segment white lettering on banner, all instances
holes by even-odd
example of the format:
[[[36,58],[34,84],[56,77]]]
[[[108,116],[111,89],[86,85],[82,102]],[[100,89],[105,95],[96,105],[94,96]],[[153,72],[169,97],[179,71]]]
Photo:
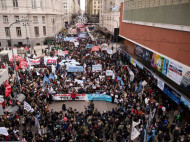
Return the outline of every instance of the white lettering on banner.
[[[45,65],[49,64],[47,65],[56,64],[57,62],[57,57],[51,58],[53,57],[44,57],[44,63]]]
[[[113,71],[111,70],[106,70],[106,76],[112,76],[113,75]]]
[[[92,71],[95,72],[102,71],[102,65],[92,65]]]
[[[164,82],[158,78],[157,79],[157,87],[161,89],[163,92],[164,88]]]
[[[53,95],[52,99],[56,101],[61,100],[73,100],[71,96],[71,94],[55,94],[57,95]],[[87,100],[87,95],[85,94],[77,94],[75,100]]]
[[[4,127],[0,127],[0,134],[5,135],[3,136],[8,136],[9,135],[7,129]]]

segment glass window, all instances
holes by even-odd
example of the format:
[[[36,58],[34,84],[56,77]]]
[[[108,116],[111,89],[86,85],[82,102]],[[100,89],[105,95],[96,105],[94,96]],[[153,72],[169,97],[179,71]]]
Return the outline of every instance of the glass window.
[[[6,0],[1,0],[1,5],[2,9],[6,9],[7,8],[6,5]]]
[[[21,32],[21,28],[20,27],[16,27],[16,32],[18,37],[22,36]]]
[[[5,31],[6,37],[9,37],[10,36],[9,31],[9,27],[5,27]]]
[[[19,16],[15,16],[15,21],[19,21]]]
[[[17,0],[13,0],[13,7],[18,7],[18,1]]]
[[[8,16],[3,16],[3,22],[6,23],[8,22]]]
[[[32,9],[36,9],[36,0],[31,0],[32,5]]]
[[[35,36],[38,37],[39,37],[39,27],[34,27]]]
[[[45,37],[46,35],[46,26],[43,26],[43,33]]]
[[[42,22],[45,23],[45,16],[42,16]]]
[[[33,16],[33,20],[34,22],[38,22],[38,17],[37,16]]]

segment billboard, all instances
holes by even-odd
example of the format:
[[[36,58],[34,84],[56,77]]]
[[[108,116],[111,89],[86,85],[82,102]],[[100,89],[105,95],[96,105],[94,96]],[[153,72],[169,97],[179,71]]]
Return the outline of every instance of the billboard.
[[[151,66],[160,72],[162,72],[164,61],[164,57],[160,56],[159,54],[153,53],[152,57]]]

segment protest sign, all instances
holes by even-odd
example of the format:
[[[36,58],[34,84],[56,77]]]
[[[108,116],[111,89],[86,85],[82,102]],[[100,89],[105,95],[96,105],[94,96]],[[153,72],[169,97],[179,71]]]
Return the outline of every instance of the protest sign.
[[[106,76],[112,76],[113,75],[113,71],[111,70],[106,70]]]
[[[34,65],[39,65],[40,63],[40,59],[28,59],[28,64],[29,66]]]
[[[99,46],[93,46],[91,51],[99,51]]]
[[[142,83],[142,86],[146,86],[147,84],[148,83],[144,80]]]
[[[25,100],[24,102],[24,109],[28,112],[33,112],[34,110]]]
[[[58,55],[60,56],[64,56],[68,54],[68,51],[66,51],[58,50]]]
[[[68,68],[68,72],[83,72],[83,66],[69,66]]]
[[[29,64],[25,61],[20,61],[19,66],[19,68],[23,69],[27,69],[28,65]]]
[[[47,65],[52,65],[52,64],[56,65],[57,63],[57,57],[52,57],[54,58],[50,57],[44,57],[44,64]]]
[[[63,100],[73,100],[71,96],[71,94],[57,94],[53,95],[52,99],[56,101]],[[87,98],[86,99],[86,94],[77,94],[75,100],[86,100]]]
[[[95,72],[102,71],[102,65],[92,65],[92,71]]]
[[[133,140],[137,138],[140,134],[140,132],[134,127],[140,123],[137,123],[133,121],[132,124],[131,138],[131,140]]]

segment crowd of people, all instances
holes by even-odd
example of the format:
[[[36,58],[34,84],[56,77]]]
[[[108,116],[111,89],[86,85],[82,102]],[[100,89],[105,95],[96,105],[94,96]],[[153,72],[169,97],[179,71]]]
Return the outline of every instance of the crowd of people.
[[[190,123],[186,123],[182,122],[184,112],[180,110],[172,111],[172,107],[169,98],[161,101],[158,89],[154,85],[153,80],[147,71],[138,68],[130,65],[129,60],[119,52],[117,52],[111,55],[104,51],[93,52],[89,49],[85,48],[87,44],[97,44],[88,37],[84,39],[78,39],[79,44],[76,48],[72,42],[55,41],[54,45],[59,45],[48,51],[43,51],[46,56],[56,57],[55,50],[60,49],[64,51],[68,51],[68,55],[64,56],[58,56],[55,74],[52,71],[52,66],[45,65],[42,56],[39,67],[29,68],[25,70],[21,69],[18,70],[19,81],[13,78],[14,68],[13,63],[9,62],[9,68],[10,78],[8,81],[12,88],[11,95],[5,98],[5,104],[4,108],[11,105],[17,105],[19,108],[16,113],[11,113],[5,112],[4,116],[0,116],[0,127],[6,127],[9,135],[8,136],[0,135],[0,141],[29,141],[44,142],[48,141],[53,142],[70,142],[74,141],[81,142],[124,142],[131,141],[132,122],[136,122],[140,123],[136,127],[140,133],[136,141],[143,142],[146,136],[148,141],[168,142],[173,141],[190,142]],[[111,111],[105,111],[101,113],[96,108],[93,101],[89,102],[88,107],[85,108],[83,112],[64,106],[62,111],[56,111],[48,107],[52,102],[53,94],[70,94],[68,93],[86,94],[90,94],[94,93],[105,94],[112,96],[112,102],[118,105]],[[84,72],[68,73],[66,67],[58,64],[63,60],[73,59],[80,63],[84,68]],[[25,101],[35,110],[32,112],[28,112],[24,108],[24,104],[15,99],[20,93],[26,96]],[[102,71],[96,72],[92,72],[92,65],[102,64]],[[51,73],[54,75],[54,79],[49,79],[50,82],[42,82],[45,76],[49,77]],[[5,86],[1,84],[0,91],[0,95],[5,96]],[[106,76],[106,70],[113,70],[114,76]],[[155,110],[155,114],[150,123],[149,120],[150,114]],[[83,80],[83,84],[76,83],[74,79]],[[146,87],[141,85],[144,79],[147,83]],[[130,71],[134,72],[134,78],[131,76]],[[39,129],[36,125],[36,121],[39,122]]]

